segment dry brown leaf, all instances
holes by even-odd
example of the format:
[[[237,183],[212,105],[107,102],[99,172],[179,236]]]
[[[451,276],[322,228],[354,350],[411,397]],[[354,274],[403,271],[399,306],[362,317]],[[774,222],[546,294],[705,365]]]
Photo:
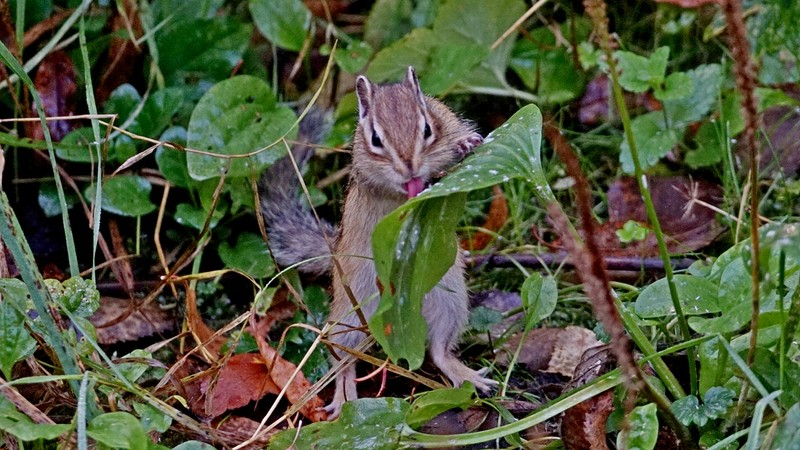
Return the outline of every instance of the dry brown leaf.
[[[530,331],[519,353],[518,363],[528,371],[538,371],[560,374],[572,378],[575,369],[586,350],[603,344],[595,338],[594,332],[585,328],[574,326],[569,326],[565,328],[538,328]],[[523,334],[519,333],[511,337],[503,346],[506,351],[500,354],[497,361],[501,365],[508,365],[508,355],[515,353]]]
[[[613,403],[613,391],[607,391],[578,404],[564,412],[561,427],[561,436],[565,450],[604,450],[608,448],[606,444],[606,420],[614,408]],[[567,389],[573,389],[588,383],[603,374],[613,369],[617,364],[608,346],[587,349],[583,354],[579,363],[575,370],[575,374]]]
[[[716,207],[722,203],[722,188],[715,184],[682,176],[672,177],[648,177],[648,184],[653,203],[663,231],[667,238],[667,246],[671,253],[685,253],[698,250],[710,244],[724,230],[716,220],[716,212],[704,204]],[[608,255],[623,256],[627,255],[648,256],[657,255],[658,251],[655,236],[649,232],[646,240],[630,243],[623,248],[616,236],[616,230],[621,228],[625,222],[632,220],[642,223],[648,223],[644,204],[639,193],[638,185],[633,178],[624,178],[614,182],[608,190],[609,220],[599,231],[598,236],[602,250]]]
[[[493,198],[485,221],[482,228],[492,232],[498,232],[508,219],[509,210],[507,200],[499,186],[493,186]],[[469,238],[462,240],[461,247],[471,251],[484,249],[495,238],[493,234],[481,231],[478,231]]]
[[[38,67],[34,82],[41,101],[46,117],[69,116],[73,115],[75,106],[74,99],[77,88],[75,70],[72,61],[65,52],[58,50],[49,54]],[[60,140],[70,132],[72,128],[71,120],[49,120],[48,125],[51,136],[54,141]],[[39,122],[31,122],[32,138],[41,140],[45,138]]]
[[[97,330],[97,337],[100,344],[106,345],[132,341],[158,334],[167,332],[175,328],[176,323],[170,310],[164,310],[156,302],[149,302],[139,305],[135,301],[128,299],[120,299],[108,297],[100,297],[100,308],[90,317],[90,321],[94,324]]]
[[[215,332],[205,324],[198,310],[197,305],[196,290],[187,287],[186,292],[186,305],[185,320],[189,330],[194,337],[197,343],[205,343],[204,350],[201,354],[209,353],[207,360],[209,362],[215,361],[220,353],[220,350],[227,340],[222,336],[214,337]]]

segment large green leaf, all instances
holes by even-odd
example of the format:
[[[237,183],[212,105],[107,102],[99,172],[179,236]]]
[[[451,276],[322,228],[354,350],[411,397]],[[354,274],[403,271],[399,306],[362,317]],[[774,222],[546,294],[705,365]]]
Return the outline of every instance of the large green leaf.
[[[634,408],[628,416],[629,424],[627,433],[619,433],[617,440],[617,448],[626,448],[630,450],[651,450],[655,447],[659,432],[659,427],[657,415],[656,403],[648,403],[648,404]],[[627,443],[623,440],[627,438]]]
[[[429,56],[436,43],[436,39],[432,30],[425,28],[419,28],[377,53],[367,69],[366,75],[374,82],[399,81],[405,76],[408,66],[414,66],[418,74],[423,73],[427,67]]]
[[[375,338],[394,361],[407,360],[411,370],[420,367],[424,357],[427,332],[425,321],[420,319],[423,296],[434,287],[454,263],[458,244],[454,236],[456,223],[462,212],[466,195],[456,194],[429,200],[410,210],[398,209],[384,218],[376,228],[373,235],[373,248],[376,269],[384,287],[380,304],[368,324]],[[396,252],[397,248],[402,248],[403,252]]]
[[[680,274],[673,277],[683,313],[687,315],[698,315],[721,312],[718,303],[718,286],[704,278]],[[661,318],[675,314],[674,307],[670,297],[668,284],[666,278],[662,278],[644,288],[638,297],[634,306],[636,314],[643,318]]]
[[[683,129],[668,128],[662,111],[655,111],[638,116],[631,121],[632,134],[637,147],[641,168],[645,170],[657,164],[660,160],[664,156],[677,145],[683,134]],[[634,173],[634,166],[629,144],[626,136],[621,145],[620,161],[624,171],[629,174]]]
[[[87,433],[90,437],[99,443],[114,448],[124,448],[134,450],[146,450],[150,441],[139,420],[134,416],[126,412],[119,411],[107,413],[97,416],[88,424]]]
[[[410,405],[402,399],[387,397],[385,398],[365,398],[345,403],[339,419],[334,422],[320,422],[306,425],[300,429],[290,429],[276,434],[270,441],[268,450],[291,449],[355,449],[388,450],[397,449],[401,431],[405,427],[404,420]]]
[[[380,281],[385,288],[378,308],[369,323],[371,332],[395,362],[405,358],[413,370],[423,359],[427,333],[425,322],[421,318],[422,297],[434,286],[453,263],[456,246],[453,231],[462,210],[466,192],[517,179],[523,179],[533,184],[538,197],[545,205],[555,200],[542,171],[540,153],[542,116],[536,105],[528,105],[521,109],[504,124],[489,135],[473,154],[458,166],[446,177],[418,196],[388,215],[377,225],[373,234],[373,252]]]
[[[105,180],[102,186],[102,210],[124,216],[130,216],[137,217],[150,213],[156,209],[156,205],[151,201],[149,197],[152,187],[149,181],[143,177],[132,175],[116,175]],[[85,194],[86,198],[93,199],[95,190],[94,183],[86,189]]]
[[[26,415],[16,410],[13,404],[4,397],[0,397],[0,430],[6,433],[10,434],[23,441],[33,441],[41,439],[49,440],[57,438],[72,428],[70,424],[39,424],[35,423]]]
[[[261,34],[279,47],[298,52],[301,49],[311,22],[311,13],[301,0],[250,0],[248,4],[253,20]]]
[[[252,76],[242,75],[220,82],[211,88],[201,99],[192,113],[187,132],[187,147],[226,156],[234,156],[251,153],[275,143],[284,135],[291,140],[296,136],[296,130],[289,132],[296,118],[290,109],[277,105],[274,95],[264,81]],[[278,144],[248,157],[230,158],[194,153],[187,154],[187,164],[190,176],[197,181],[218,177],[229,167],[228,176],[246,176],[259,173],[285,153],[285,146]]]
[[[206,19],[198,19],[174,22],[174,26],[169,27],[162,33],[158,34],[156,40],[158,49],[160,66],[166,82],[169,86],[215,82],[229,77],[235,67],[239,64],[252,36],[252,26],[241,22],[233,14]]]
[[[15,364],[22,359],[32,354],[36,348],[36,340],[32,338],[25,327],[25,317],[13,305],[10,300],[4,297],[4,301],[0,303],[0,368],[7,380],[12,379],[12,369]],[[18,304],[25,304],[25,297],[17,300]]]
[[[220,257],[226,266],[240,270],[257,279],[262,279],[275,273],[275,267],[266,244],[261,236],[255,233],[245,232],[238,235],[236,243],[233,247],[224,241],[220,245],[218,251]]]
[[[526,333],[545,318],[551,315],[556,306],[558,294],[556,281],[550,276],[544,277],[537,272],[533,272],[525,281],[522,286],[520,294],[526,319],[525,328]]]

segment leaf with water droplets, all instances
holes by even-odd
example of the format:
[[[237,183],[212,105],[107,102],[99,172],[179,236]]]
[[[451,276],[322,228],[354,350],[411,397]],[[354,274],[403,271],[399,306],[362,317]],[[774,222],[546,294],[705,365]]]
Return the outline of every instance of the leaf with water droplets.
[[[369,322],[371,333],[395,362],[406,358],[411,369],[419,367],[424,357],[426,333],[426,323],[421,319],[422,301],[425,294],[435,286],[453,264],[456,252],[455,227],[462,213],[467,192],[514,179],[523,179],[535,184],[535,191],[544,204],[555,200],[547,183],[541,165],[540,153],[542,116],[536,105],[528,105],[512,116],[506,123],[489,135],[481,146],[449,175],[426,191],[387,215],[376,227],[373,234],[373,253],[381,285],[392,289],[384,289],[379,307]]]

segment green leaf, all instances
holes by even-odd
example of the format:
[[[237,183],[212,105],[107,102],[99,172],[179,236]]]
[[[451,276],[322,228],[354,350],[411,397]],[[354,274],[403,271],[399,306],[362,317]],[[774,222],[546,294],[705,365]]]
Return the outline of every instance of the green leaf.
[[[636,241],[641,241],[645,239],[649,229],[635,220],[628,220],[621,229],[616,230],[615,234],[616,234],[621,243],[627,244]]]
[[[150,199],[151,185],[149,181],[143,177],[132,175],[116,175],[105,180],[102,187],[102,210],[119,215],[137,217],[150,213],[156,209],[156,205],[152,203]],[[93,199],[95,188],[93,184],[88,187],[84,193],[86,198]]]
[[[795,403],[785,414],[776,428],[774,437],[770,449],[775,450],[800,450],[800,403]]]
[[[97,156],[91,145],[94,140],[92,129],[88,127],[75,129],[62,138],[60,142],[54,143],[56,155],[61,159],[72,162],[97,162]]]
[[[183,104],[185,92],[185,88],[171,87],[158,90],[147,98],[142,106],[141,110],[129,128],[131,132],[146,136],[155,136],[159,134],[171,124],[174,115],[179,111]]]
[[[114,448],[122,448],[134,450],[146,450],[150,442],[144,430],[136,417],[126,412],[111,412],[109,413],[101,414],[90,421],[87,428],[87,435],[97,442],[106,446]]]
[[[676,100],[686,98],[692,93],[693,87],[693,83],[691,78],[688,74],[681,72],[677,72],[669,75],[665,80],[663,89],[656,89],[654,92],[654,96],[658,99],[663,101],[668,100]]]
[[[136,349],[122,357],[124,358],[139,359],[142,361],[118,363],[117,367],[122,375],[128,380],[134,383],[148,370],[150,366],[145,360],[152,358],[152,353],[142,349]]]
[[[735,394],[732,390],[717,386],[709,389],[704,395],[704,404],[700,404],[698,399],[695,395],[690,395],[675,401],[670,408],[677,418],[685,425],[695,424],[702,427],[710,420],[721,418],[732,404]]]
[[[483,45],[468,43],[464,44],[445,44],[435,47],[432,52],[430,61],[420,81],[421,88],[428,94],[435,96],[445,92],[478,65],[489,53],[489,49]]]
[[[453,230],[462,211],[465,193],[515,179],[524,179],[536,187],[534,191],[544,205],[555,200],[542,170],[540,153],[542,116],[535,104],[524,107],[485,139],[484,144],[475,149],[474,153],[443,179],[384,218],[373,231],[373,252],[377,271],[384,289],[379,307],[369,323],[372,333],[392,359],[405,358],[413,369],[423,360],[427,327],[420,313],[422,296],[430,290],[453,263],[456,248]],[[420,256],[416,254],[419,248],[430,249]]]
[[[249,232],[245,232],[238,235],[235,246],[230,246],[227,242],[223,241],[220,245],[218,251],[220,257],[227,267],[241,270],[256,279],[261,279],[273,275],[275,271],[274,263],[271,258],[266,244],[260,235]]]
[[[509,181],[513,179],[520,179],[532,184],[536,195],[544,205],[553,202],[555,198],[547,182],[541,163],[541,154],[542,118],[540,110],[532,104],[522,108],[503,124],[487,136],[482,144],[466,159],[452,170],[450,174],[402,207],[407,208],[420,201],[429,198],[449,195],[456,192],[469,192]]]
[[[706,279],[689,275],[678,274],[673,278],[678,294],[683,313],[687,315],[700,315],[719,312],[722,310],[718,303],[718,294],[719,288],[712,282]],[[644,288],[636,300],[634,307],[636,314],[643,318],[662,318],[675,315],[674,308],[670,296],[668,284],[666,278],[662,278]]]
[[[172,448],[172,450],[216,450],[216,448],[209,444],[197,441],[186,441]]]
[[[311,13],[301,0],[249,0],[248,4],[253,20],[261,34],[277,46],[288,50],[297,51],[301,50],[308,29],[311,23]]]
[[[705,117],[717,102],[722,81],[722,67],[718,64],[700,65],[694,69],[685,72],[691,81],[691,92],[687,95],[673,99],[664,99],[663,106],[664,110],[662,114],[666,114],[669,121],[673,127],[684,127]]]
[[[525,331],[532,329],[535,325],[551,315],[555,308],[557,301],[558,294],[556,281],[551,277],[544,277],[537,272],[532,272],[522,285],[520,294],[526,319]]]
[[[105,114],[117,114],[118,118],[114,121],[118,125],[124,124],[142,100],[141,96],[136,88],[130,84],[126,83],[119,86],[112,91],[108,99],[104,105],[103,110]]]
[[[344,71],[355,74],[363,68],[369,60],[373,53],[372,47],[364,41],[354,40],[345,47],[337,51],[334,56],[337,63]]]
[[[429,55],[436,43],[434,32],[426,28],[417,28],[398,41],[378,52],[366,71],[366,76],[375,82],[398,81],[405,76],[408,66],[414,66],[418,74],[423,73],[427,66]]]
[[[39,185],[39,192],[37,198],[38,203],[44,214],[48,217],[55,217],[61,215],[61,209],[58,197],[58,193],[55,183],[44,182]],[[72,192],[64,192],[67,208],[70,208],[79,202],[78,196]]]
[[[133,408],[140,417],[140,420],[143,428],[147,431],[155,431],[162,434],[168,430],[172,422],[172,417],[171,417],[152,405],[144,403],[133,403]]]
[[[41,439],[50,440],[55,439],[66,433],[72,428],[70,424],[39,424],[35,423],[26,415],[16,410],[12,403],[4,397],[0,397],[0,430],[10,434],[23,441],[33,441]]]
[[[187,144],[191,148],[223,155],[233,156],[251,153],[275,143],[272,147],[245,158],[229,158],[191,153],[187,155],[188,172],[194,180],[204,180],[219,177],[229,165],[228,177],[255,175],[270,165],[285,153],[286,147],[277,142],[284,134],[289,139],[294,139],[297,130],[289,132],[296,118],[292,110],[277,105],[274,95],[263,81],[252,76],[242,75],[220,82],[211,88],[201,99],[192,113],[187,132]]]
[[[59,296],[54,296],[54,299],[69,311],[80,317],[89,317],[99,308],[100,304],[99,300],[100,294],[92,280],[79,277],[72,277],[63,282],[63,290]]]
[[[683,132],[674,128],[666,128],[662,112],[657,111],[644,114],[634,118],[631,122],[632,133],[636,144],[642,169],[645,170],[655,165],[664,156],[678,144]],[[621,145],[620,161],[624,172],[631,174],[635,171],[629,145],[626,137]]]
[[[396,450],[401,431],[405,426],[403,421],[410,408],[407,402],[397,398],[364,398],[345,403],[339,419],[334,422],[320,422],[306,425],[299,430],[291,429],[277,433],[270,441],[268,450],[320,448],[324,449],[353,449]]]
[[[614,56],[618,59],[619,63],[618,67],[621,72],[619,80],[620,85],[625,89],[631,92],[641,93],[660,86],[664,82],[668,58],[670,51],[669,47],[665,46],[659,48],[648,58],[643,57],[627,51],[617,51]]]
[[[481,0],[447,0],[440,6],[433,25],[438,43],[459,45],[476,44],[487,49],[524,13],[527,4],[520,0],[495,0],[488,2]],[[516,31],[494,49],[470,75],[462,80],[465,85],[495,87],[505,88],[507,84],[504,74],[509,64],[511,52],[516,39]]]
[[[456,408],[464,410],[475,404],[477,395],[476,388],[469,383],[457,388],[446,388],[420,393],[412,404],[409,412],[406,418],[406,422],[411,428],[416,428],[426,423],[443,412]]]
[[[482,306],[478,306],[470,310],[469,324],[469,328],[477,332],[482,333],[488,332],[494,325],[501,323],[504,317],[502,312]]]
[[[653,402],[648,404],[634,408],[628,417],[629,423],[626,446],[623,446],[623,433],[619,434],[617,440],[617,448],[626,448],[629,450],[652,450],[657,442],[659,427],[657,415],[657,407]]]
[[[202,82],[211,83],[228,78],[236,66],[241,60],[251,38],[253,29],[251,25],[243,23],[232,14],[210,18],[181,21],[172,21],[173,26],[158,34],[156,40],[159,56],[159,65],[168,86],[192,85]]]
[[[463,208],[466,195],[458,194],[449,196],[434,198],[409,211],[399,208],[385,217],[375,228],[372,239],[376,271],[384,288],[379,306],[369,321],[369,329],[391,359],[398,362],[402,359],[406,360],[411,370],[419,368],[424,358],[427,336],[427,327],[425,321],[421,319],[423,298],[440,280],[454,263],[457,249],[455,226]]]
[[[202,230],[209,212],[205,210],[186,203],[182,203],[176,206],[176,210],[173,216],[174,218],[179,224],[193,228],[197,230]],[[213,229],[225,215],[225,211],[219,208],[216,208],[213,214],[210,222],[209,227]]]
[[[155,155],[156,162],[161,173],[167,181],[179,187],[188,188],[191,186],[192,182],[188,172],[186,158],[186,152],[161,146],[159,146]],[[179,126],[168,128],[158,139],[185,146],[187,133],[186,129]]]
[[[12,379],[12,369],[17,362],[31,355],[35,350],[38,342],[32,338],[25,327],[25,318],[22,313],[15,308],[10,300],[4,299],[6,301],[0,302],[0,371],[1,369],[7,381]]]
[[[380,49],[394,42],[410,32],[413,28],[411,21],[411,17],[413,10],[413,5],[411,0],[377,0],[372,7],[365,23],[364,30],[364,40],[370,44],[373,48]]]
[[[555,38],[551,29],[543,27],[530,31],[531,39],[521,39],[515,42],[511,58],[510,66],[528,88],[537,95],[542,102],[549,103],[562,103],[572,100],[582,93],[585,83],[585,78],[582,71],[576,70],[572,57],[565,48],[557,46]]]

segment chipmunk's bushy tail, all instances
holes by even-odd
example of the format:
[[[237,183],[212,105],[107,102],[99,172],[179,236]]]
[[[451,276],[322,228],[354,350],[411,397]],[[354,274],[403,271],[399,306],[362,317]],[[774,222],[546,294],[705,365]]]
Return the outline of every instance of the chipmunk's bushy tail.
[[[318,220],[313,213],[306,197],[301,191],[298,175],[288,154],[271,166],[262,176],[260,183],[261,211],[264,218],[272,254],[277,263],[283,268],[299,263],[298,270],[305,273],[323,275],[331,272],[333,263],[330,256],[338,231],[335,226],[323,220]],[[300,123],[298,135],[298,142],[316,143],[320,142],[327,127],[327,117],[324,111],[312,109]],[[313,148],[307,145],[295,144],[291,150],[295,161],[302,172],[307,162],[315,154]]]

